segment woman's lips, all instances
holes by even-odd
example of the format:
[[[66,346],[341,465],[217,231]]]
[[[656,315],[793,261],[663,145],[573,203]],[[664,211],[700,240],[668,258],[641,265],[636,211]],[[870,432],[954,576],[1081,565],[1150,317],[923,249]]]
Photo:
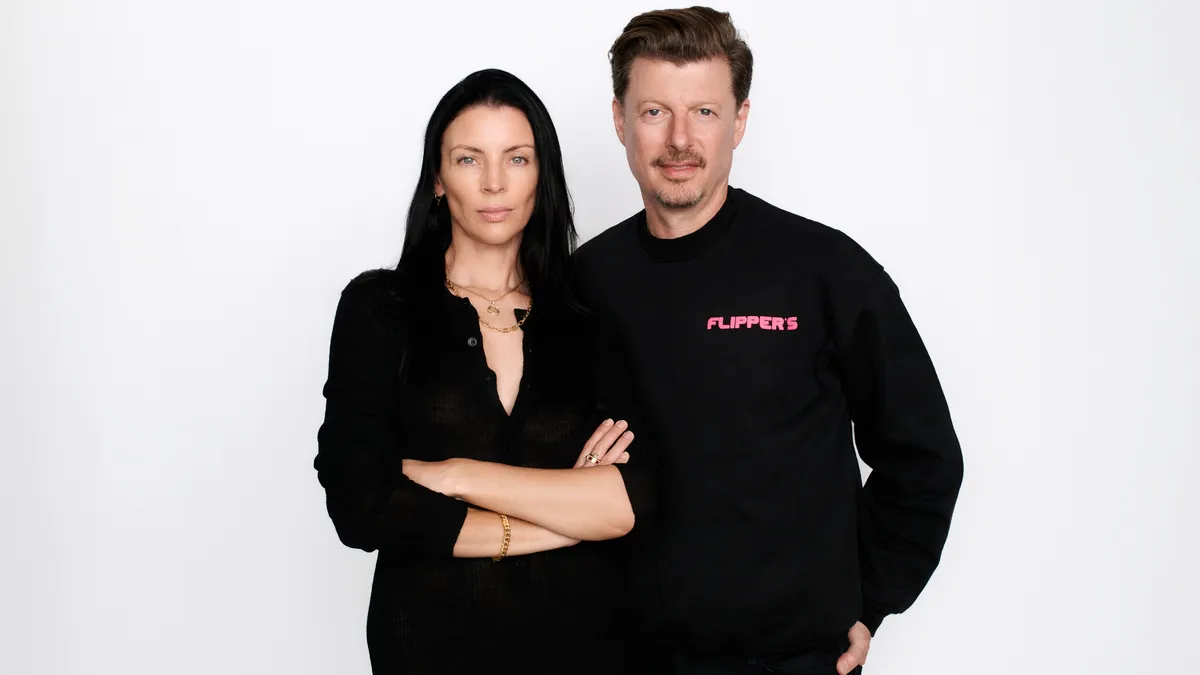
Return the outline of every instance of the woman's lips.
[[[477,212],[483,220],[490,222],[500,222],[506,219],[513,209],[496,207],[497,208],[491,208],[478,210]]]

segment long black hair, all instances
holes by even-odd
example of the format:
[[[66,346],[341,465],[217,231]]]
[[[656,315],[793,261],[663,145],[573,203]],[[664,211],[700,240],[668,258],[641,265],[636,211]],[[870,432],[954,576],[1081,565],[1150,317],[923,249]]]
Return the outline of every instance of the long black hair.
[[[445,253],[451,242],[451,219],[447,200],[435,203],[434,188],[441,169],[441,147],[444,133],[453,120],[466,109],[480,105],[513,107],[525,115],[532,129],[538,168],[535,207],[524,230],[518,256],[531,294],[543,310],[563,306],[578,307],[569,286],[571,260],[577,241],[571,198],[567,188],[560,144],[551,116],[542,101],[522,80],[504,70],[486,69],[472,73],[453,86],[437,104],[426,127],[420,173],[408,214],[405,238],[398,267],[429,272],[432,265],[443,266]]]

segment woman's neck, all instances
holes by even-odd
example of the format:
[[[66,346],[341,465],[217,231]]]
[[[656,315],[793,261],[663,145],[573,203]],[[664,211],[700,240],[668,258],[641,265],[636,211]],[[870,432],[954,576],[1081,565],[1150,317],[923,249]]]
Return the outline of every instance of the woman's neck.
[[[492,246],[473,241],[463,237],[454,237],[445,255],[446,268],[449,278],[457,285],[469,287],[482,293],[491,293],[498,296],[520,284],[523,280],[518,258],[520,243],[519,237],[506,245]]]

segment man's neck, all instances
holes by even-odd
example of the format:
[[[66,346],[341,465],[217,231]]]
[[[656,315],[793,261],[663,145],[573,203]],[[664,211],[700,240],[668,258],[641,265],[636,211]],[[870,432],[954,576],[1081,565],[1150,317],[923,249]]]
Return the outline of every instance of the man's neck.
[[[652,236],[662,239],[674,239],[694,233],[706,224],[720,211],[727,198],[728,184],[723,184],[708,194],[697,204],[685,209],[672,208],[662,205],[652,194],[643,198],[646,209],[647,229]]]

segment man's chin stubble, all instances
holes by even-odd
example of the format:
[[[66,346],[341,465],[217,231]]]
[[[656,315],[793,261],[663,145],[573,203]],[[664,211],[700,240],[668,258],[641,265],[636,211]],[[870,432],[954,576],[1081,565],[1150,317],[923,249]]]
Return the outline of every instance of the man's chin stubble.
[[[656,199],[662,206],[675,209],[685,209],[690,208],[696,205],[702,200],[703,194],[699,191],[691,194],[681,195],[673,195],[668,193],[668,191],[660,189],[655,192]]]

